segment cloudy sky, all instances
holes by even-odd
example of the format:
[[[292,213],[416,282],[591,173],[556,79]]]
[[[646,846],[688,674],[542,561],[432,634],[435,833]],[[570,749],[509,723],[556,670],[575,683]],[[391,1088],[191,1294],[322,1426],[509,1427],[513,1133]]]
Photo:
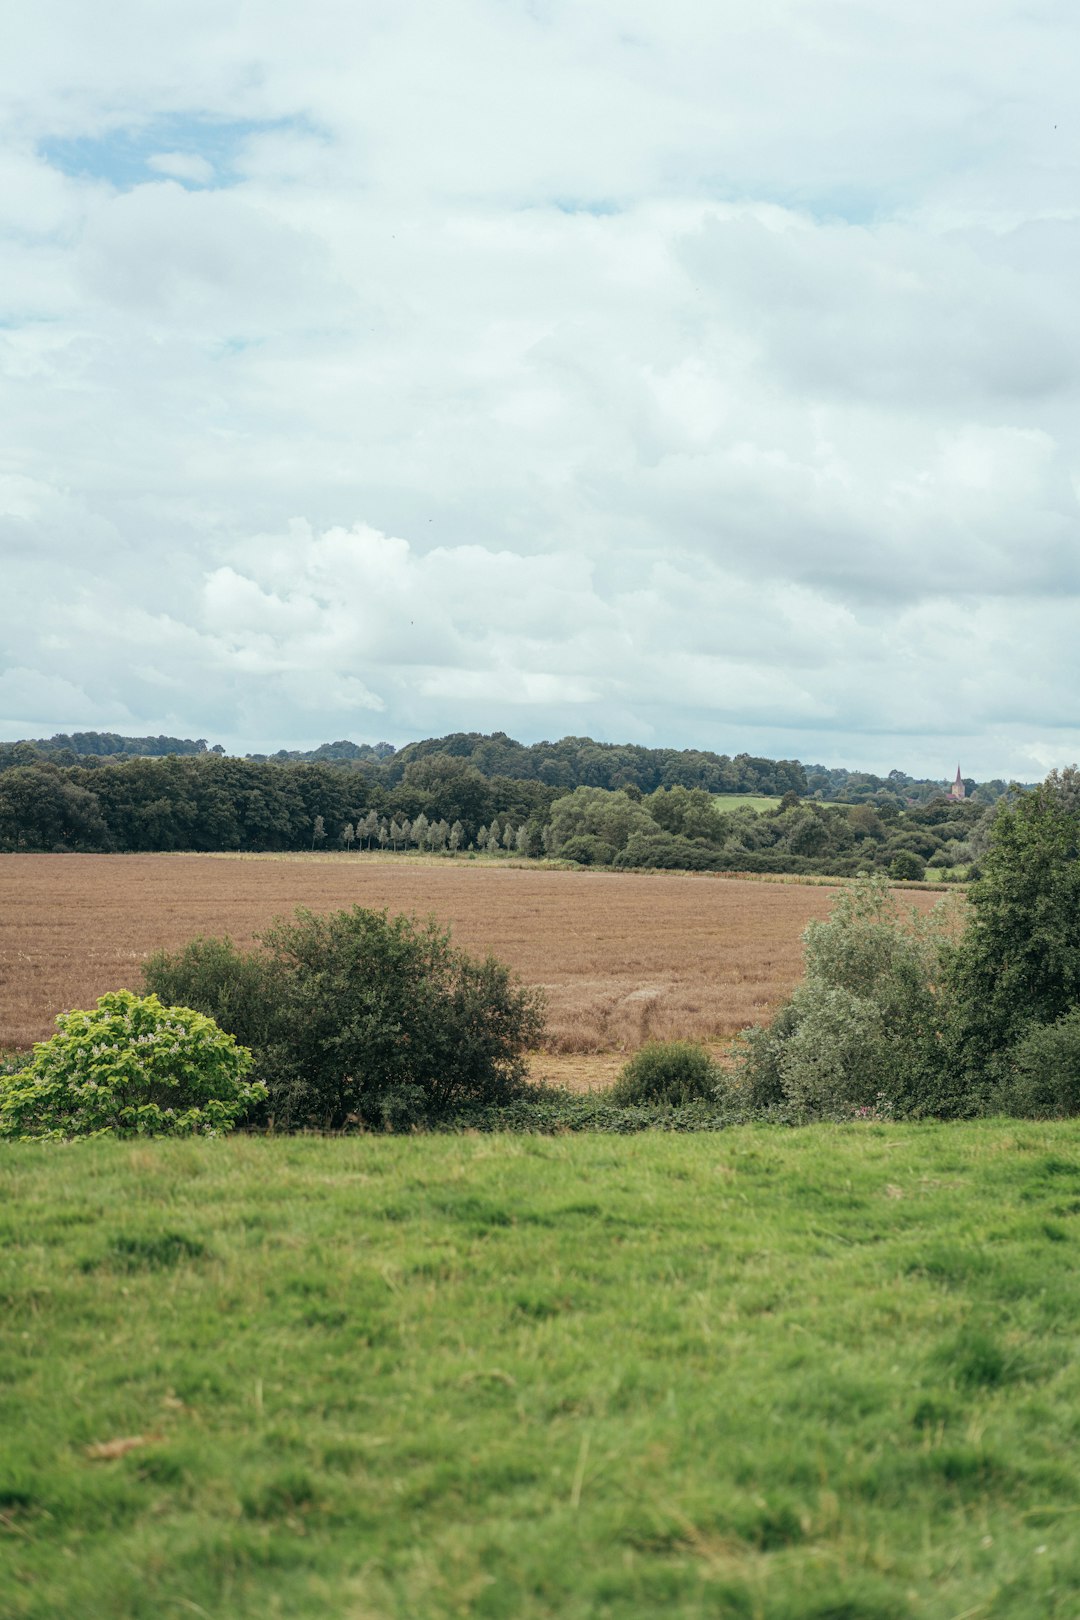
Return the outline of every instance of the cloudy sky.
[[[1034,776],[1080,755],[1080,115],[1075,111],[1080,12],[1058,0],[388,0],[10,0],[0,70],[0,535],[4,605],[0,736],[89,728],[199,735],[244,750],[500,728],[527,741],[569,733],[937,775]]]

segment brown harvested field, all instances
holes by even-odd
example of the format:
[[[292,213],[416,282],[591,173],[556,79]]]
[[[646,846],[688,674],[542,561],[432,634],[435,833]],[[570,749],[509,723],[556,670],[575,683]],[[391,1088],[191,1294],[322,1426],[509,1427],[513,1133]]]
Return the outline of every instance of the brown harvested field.
[[[0,855],[0,1048],[21,1048],[49,1034],[57,1011],[92,1004],[106,989],[140,987],[139,962],[153,948],[179,946],[198,934],[228,934],[244,946],[273,918],[303,905],[319,912],[356,904],[435,917],[452,926],[455,942],[474,952],[493,951],[530,983],[544,985],[548,996],[549,1054],[533,1065],[534,1074],[586,1086],[613,1078],[623,1055],[651,1037],[721,1039],[749,1022],[763,1021],[801,974],[801,932],[809,920],[826,916],[835,891],[831,886],[698,875],[578,872],[508,864],[360,855],[331,854],[287,856],[139,855]],[[914,890],[909,897],[923,910],[934,904],[935,894]]]

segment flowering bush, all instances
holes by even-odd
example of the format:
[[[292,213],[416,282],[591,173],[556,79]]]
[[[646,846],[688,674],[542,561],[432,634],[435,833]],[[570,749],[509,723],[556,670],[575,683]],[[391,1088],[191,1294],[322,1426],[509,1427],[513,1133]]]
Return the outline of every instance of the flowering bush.
[[[852,1117],[857,1120],[863,1120],[879,1122],[892,1120],[896,1118],[896,1111],[894,1101],[883,1092],[879,1092],[874,1102],[854,1108]]]
[[[57,1018],[57,1033],[48,1041],[36,1044],[32,1063],[20,1071],[0,1077],[0,1134],[19,1137],[73,1136],[91,1134],[212,1134],[228,1131],[250,1107],[266,1096],[264,1085],[245,1081],[252,1064],[251,1053],[209,1018],[186,1007],[165,1007],[155,995],[139,997],[126,990],[101,996],[95,1010],[73,1010]]]

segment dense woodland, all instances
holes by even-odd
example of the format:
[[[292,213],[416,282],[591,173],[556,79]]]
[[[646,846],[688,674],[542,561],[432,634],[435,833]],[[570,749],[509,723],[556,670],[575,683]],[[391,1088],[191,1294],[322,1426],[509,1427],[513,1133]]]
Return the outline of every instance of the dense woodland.
[[[921,878],[927,865],[964,872],[977,860],[988,839],[987,807],[1004,792],[1004,783],[968,784],[973,796],[959,805],[945,798],[940,783],[916,782],[897,771],[883,778],[760,758],[604,744],[577,738],[525,747],[502,735],[459,734],[406,746],[325,744],[310,757],[237,758],[197,740],[82,734],[0,745],[0,849],[7,851],[284,851],[341,848],[358,856],[375,849],[498,853],[571,860],[584,865],[844,874],[877,867],[906,878]],[[739,793],[776,797],[776,806],[762,814],[732,798]]]
[[[839,768],[739,754],[733,757],[705,750],[681,750],[603,743],[575,736],[526,746],[503,734],[458,733],[397,748],[385,741],[371,744],[340,740],[306,751],[281,750],[272,755],[249,754],[243,757],[258,763],[292,764],[313,763],[364,770],[385,786],[399,785],[411,765],[439,754],[467,762],[484,777],[534,781],[566,791],[585,786],[613,790],[636,788],[644,794],[666,787],[701,788],[712,794],[751,794],[780,797],[789,791],[826,802],[855,803],[889,798],[897,805],[925,803],[942,795],[942,783],[932,779],[917,779],[895,769],[885,777]],[[165,737],[123,737],[113,733],[83,732],[0,744],[0,771],[45,760],[61,766],[110,764],[133,758],[226,753],[219,743],[209,747],[206,740]],[[1001,779],[982,784],[965,778],[968,795],[985,804],[996,802],[1008,785]]]

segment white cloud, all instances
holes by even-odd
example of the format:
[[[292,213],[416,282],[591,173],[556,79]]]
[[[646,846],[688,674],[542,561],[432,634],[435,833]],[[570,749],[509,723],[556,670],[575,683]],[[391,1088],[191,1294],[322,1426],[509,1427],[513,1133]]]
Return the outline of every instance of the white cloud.
[[[1080,140],[1068,118],[1080,22],[1065,5],[999,0],[897,11],[878,0],[652,5],[399,0],[350,9],[262,0],[236,18],[200,0],[118,1],[105,19],[68,0],[17,7],[20,48],[0,62],[9,113],[0,164],[0,544],[20,627],[3,729],[130,723],[253,746],[362,735],[498,726],[530,737],[564,730],[935,770],[963,747],[965,770],[1029,773],[1034,749],[1078,749],[1069,703],[1080,554],[1080,327],[1074,297]]]
[[[214,167],[207,159],[196,153],[177,151],[155,153],[146,160],[149,168],[167,177],[200,185],[209,184],[215,177]]]

